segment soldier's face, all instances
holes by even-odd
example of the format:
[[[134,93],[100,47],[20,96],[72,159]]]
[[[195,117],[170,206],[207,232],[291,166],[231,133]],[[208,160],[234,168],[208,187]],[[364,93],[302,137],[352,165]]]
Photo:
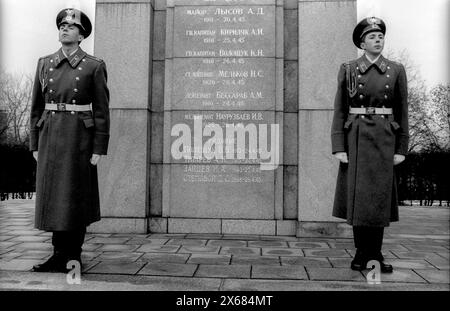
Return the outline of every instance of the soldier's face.
[[[77,43],[81,42],[84,38],[80,33],[80,32],[79,28],[75,25],[65,23],[60,25],[59,30],[59,41],[63,44],[68,44]]]
[[[384,47],[384,36],[382,32],[371,32],[365,36],[364,40],[361,44],[361,48],[365,50],[368,54],[369,53],[373,55],[379,55],[382,51]]]

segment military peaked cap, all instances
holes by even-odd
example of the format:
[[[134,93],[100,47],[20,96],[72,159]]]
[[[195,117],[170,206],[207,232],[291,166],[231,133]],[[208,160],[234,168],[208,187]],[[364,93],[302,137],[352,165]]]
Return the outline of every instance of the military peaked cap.
[[[355,28],[353,32],[353,41],[355,45],[359,48],[365,35],[371,32],[377,31],[382,32],[384,35],[386,31],[386,26],[384,22],[384,21],[379,18],[375,17],[368,17],[359,22]]]
[[[80,29],[80,33],[86,38],[89,36],[92,30],[92,25],[89,19],[86,14],[79,10],[72,8],[68,8],[59,12],[56,18],[56,24],[59,29],[61,24],[65,23],[77,25]]]

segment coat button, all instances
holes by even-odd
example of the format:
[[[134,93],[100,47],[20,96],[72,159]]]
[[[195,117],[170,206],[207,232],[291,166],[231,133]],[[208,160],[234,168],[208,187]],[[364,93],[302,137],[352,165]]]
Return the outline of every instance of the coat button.
[[[363,119],[366,117],[363,115],[360,117]]]
[[[49,82],[53,82],[54,81],[51,77],[49,80]]]
[[[358,78],[361,78],[363,76],[359,75],[358,74]]]
[[[359,99],[363,99],[364,97],[364,95],[362,93],[359,97],[361,98]]]
[[[51,104],[54,104],[54,100],[51,100]]]
[[[390,66],[387,66],[387,69],[390,69]]]
[[[385,89],[389,89],[390,88],[389,85],[384,86],[387,88]]]
[[[53,93],[54,92],[51,88],[49,91],[49,93]]]
[[[79,69],[81,72],[82,68],[83,67],[78,67],[78,71]]]
[[[381,118],[385,118],[385,116],[383,115],[381,115]]]
[[[387,78],[390,78],[390,75],[388,73]]]
[[[77,82],[78,81],[81,79],[78,77],[75,78]]]
[[[85,62],[86,61],[83,57],[82,61]]]
[[[53,59],[51,59],[50,62],[53,63]]]
[[[73,98],[72,103],[74,103],[75,105],[76,101],[75,98],[74,100]]]
[[[75,111],[71,111],[72,116],[74,113],[75,115]]]
[[[54,69],[55,68],[50,68],[49,71],[53,71]]]
[[[76,88],[75,87],[74,92],[78,92],[78,89]]]
[[[55,111],[52,111],[53,116],[55,113]]]
[[[363,88],[363,85],[361,84],[359,84],[359,88]]]
[[[384,95],[384,98],[387,99],[389,97],[386,95]]]

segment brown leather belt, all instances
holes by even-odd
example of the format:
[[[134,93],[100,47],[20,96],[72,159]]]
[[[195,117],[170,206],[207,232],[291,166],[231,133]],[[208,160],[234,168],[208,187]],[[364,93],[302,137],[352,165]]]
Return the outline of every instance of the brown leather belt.
[[[47,103],[45,104],[45,108],[46,110],[57,111],[79,111],[77,112],[86,111],[91,111],[91,105],[76,105],[61,103]]]
[[[360,108],[350,107],[349,112],[351,114],[374,115],[372,114],[385,115],[392,115],[393,111],[392,112],[392,108],[382,108],[370,107],[366,107]]]

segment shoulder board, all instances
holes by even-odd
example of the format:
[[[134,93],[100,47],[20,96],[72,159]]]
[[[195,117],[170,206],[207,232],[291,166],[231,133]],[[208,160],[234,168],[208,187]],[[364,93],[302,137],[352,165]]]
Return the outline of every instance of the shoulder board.
[[[87,58],[88,58],[95,61],[99,62],[103,62],[103,60],[99,58],[92,55],[87,54],[86,57]]]

